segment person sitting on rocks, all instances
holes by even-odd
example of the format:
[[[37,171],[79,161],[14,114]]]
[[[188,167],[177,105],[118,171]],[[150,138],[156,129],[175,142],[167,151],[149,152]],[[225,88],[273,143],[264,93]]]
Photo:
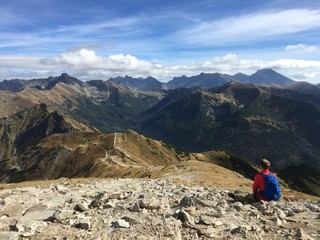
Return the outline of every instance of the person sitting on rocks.
[[[281,197],[281,192],[280,188],[276,174],[270,172],[269,167],[270,169],[270,162],[266,159],[262,159],[259,166],[261,171],[254,177],[253,189],[253,193],[245,195],[242,193],[237,192],[235,193],[229,192],[228,195],[235,200],[241,202],[251,203],[260,201],[261,200],[268,201],[275,200],[279,200]]]

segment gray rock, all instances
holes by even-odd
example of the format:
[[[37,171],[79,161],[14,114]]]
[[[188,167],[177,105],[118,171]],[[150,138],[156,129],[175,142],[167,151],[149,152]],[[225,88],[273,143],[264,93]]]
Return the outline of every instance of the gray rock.
[[[277,202],[275,201],[269,201],[268,204],[270,207],[274,207],[277,206]]]
[[[102,200],[105,196],[106,198],[106,193],[104,192],[99,192],[94,198],[97,200]]]
[[[44,220],[45,221],[55,222],[56,221],[61,221],[60,212],[61,211],[56,211],[52,214],[53,215]]]
[[[235,233],[236,230],[236,233],[238,228],[240,230],[238,225],[232,224],[230,224],[229,229],[229,230],[231,233]]]
[[[235,202],[234,204],[233,202],[231,206],[233,207],[238,211],[239,211],[243,208],[243,204],[240,202]]]
[[[134,212],[140,212],[141,210],[138,202],[137,201],[135,202],[130,206],[129,211]]]
[[[273,221],[276,225],[281,226],[282,225],[282,221],[277,217],[276,216],[273,220]]]
[[[42,210],[38,211],[34,210],[35,211],[28,211],[20,218],[19,219],[20,222],[25,222],[39,220],[44,220],[48,219],[53,216],[53,215],[55,212],[54,210],[50,210],[40,211]]]
[[[130,225],[126,220],[122,219],[118,219],[112,222],[112,227],[119,228],[129,228],[130,226]]]
[[[306,211],[308,209],[306,207],[300,204],[296,204],[292,209],[294,213],[301,213]]]
[[[132,217],[127,216],[123,216],[125,217],[120,218],[131,224],[137,224],[141,222],[141,221],[138,220]]]
[[[7,202],[3,199],[0,199],[0,206],[4,206],[6,203]]]
[[[89,206],[92,207],[100,207],[102,204],[101,200],[97,199],[94,199],[90,204]]]
[[[237,234],[242,233],[242,229],[239,227],[234,228],[230,229],[231,234]]]
[[[294,212],[290,209],[289,208],[286,212],[285,210],[285,213],[287,217],[291,217],[294,216]]]
[[[266,202],[262,201],[256,204],[255,203],[255,207],[257,208],[257,210],[264,214],[267,210],[268,208],[268,206],[264,203]]]
[[[114,192],[109,194],[109,199],[114,199],[121,200],[124,196],[122,193],[118,192]]]
[[[302,228],[298,229],[298,230],[296,235],[297,239],[302,240],[308,240],[309,238],[307,234],[306,234]]]
[[[144,209],[148,207],[144,200],[143,199],[139,199],[138,201],[139,205],[140,208]]]
[[[180,207],[184,207],[197,206],[208,206],[210,205],[202,201],[196,197],[192,196],[191,197],[187,196],[185,196],[180,200],[179,205]]]
[[[73,217],[73,212],[72,210],[62,209],[61,211],[57,211],[54,213],[58,213],[59,216],[58,216],[61,220],[68,219]]]
[[[221,199],[216,206],[218,207],[227,208],[228,207],[228,203],[225,199]]]
[[[35,234],[35,231],[41,232],[42,229],[47,226],[47,223],[43,221],[30,221],[32,220],[24,221],[19,221],[21,220],[17,221],[16,220],[15,224],[10,226],[10,230],[13,231],[22,233],[23,236],[31,236]]]
[[[113,201],[109,201],[111,202],[108,202],[105,204],[103,206],[104,209],[114,208],[116,205],[117,204]]]
[[[224,225],[224,223],[220,220],[219,220],[215,222],[214,225],[216,227]]]
[[[148,201],[148,204],[146,204],[147,208],[147,209],[151,210],[156,209],[160,209],[162,205],[161,200],[159,200],[159,198],[152,197],[152,199],[151,197]]]
[[[279,218],[284,219],[286,216],[286,214],[280,209],[276,208],[274,211]]]
[[[52,216],[53,219],[57,221],[60,221],[61,220],[60,211],[55,211],[53,215]]]
[[[91,228],[91,223],[89,218],[82,218],[84,219],[79,219],[79,223],[78,226],[79,228],[87,230]]]
[[[211,217],[203,215],[201,215],[200,218],[199,222],[200,224],[209,225],[213,225],[214,221]]]
[[[178,219],[181,220],[182,223],[186,223],[192,226],[195,225],[195,222],[193,217],[188,213],[182,209],[182,210],[179,211],[177,215]]]
[[[75,205],[74,210],[78,211],[79,212],[83,212],[87,211],[88,208],[86,208],[88,207],[83,204],[79,203]]]
[[[316,205],[310,203],[306,203],[305,201],[304,206],[310,210],[310,211],[315,212],[319,212],[320,210],[320,208]]]

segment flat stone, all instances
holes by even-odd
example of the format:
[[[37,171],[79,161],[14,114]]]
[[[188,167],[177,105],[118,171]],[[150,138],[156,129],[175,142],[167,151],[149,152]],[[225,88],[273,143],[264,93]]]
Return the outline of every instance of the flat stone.
[[[216,225],[216,227],[224,225],[224,223],[223,222],[219,220],[220,221],[216,221],[214,224],[215,227]]]
[[[27,214],[23,215],[19,220],[21,222],[33,221],[38,220],[45,220],[51,217],[52,217],[55,212],[54,210],[46,210],[44,211],[28,211]]]
[[[118,219],[112,222],[112,227],[119,228],[129,228],[130,226],[130,224],[126,221],[123,219]]]
[[[23,214],[24,215],[34,212],[40,212],[48,209],[48,206],[40,204],[36,204],[38,205],[35,205],[26,210]]]
[[[20,221],[20,220],[16,222],[14,226],[10,227],[11,231],[15,231],[23,233],[23,236],[30,236],[34,235],[35,231],[40,231],[45,227],[47,226],[47,223],[43,221],[30,221],[32,220],[24,221]]]
[[[251,231],[252,230],[252,226],[250,225],[242,225],[239,227],[243,230],[247,231]]]
[[[109,194],[109,199],[116,199],[121,200],[123,198],[123,194],[119,192],[114,192]]]
[[[3,240],[1,239],[6,240],[19,240],[20,238],[19,233],[13,232],[0,232],[0,239]]]
[[[214,222],[213,218],[212,218],[208,216],[203,215],[201,216],[200,217],[199,223],[201,224],[208,225],[213,225],[214,223]]]

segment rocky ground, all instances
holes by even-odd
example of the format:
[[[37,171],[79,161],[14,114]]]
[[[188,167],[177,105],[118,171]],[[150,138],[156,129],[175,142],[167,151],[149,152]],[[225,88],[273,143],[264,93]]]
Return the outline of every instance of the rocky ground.
[[[184,185],[168,179],[109,179],[91,180],[75,183],[68,179],[61,179],[47,186],[37,185],[0,190],[0,239],[10,240],[21,239],[54,239],[58,240],[77,239],[135,239],[139,240],[150,239],[270,239],[320,239],[320,215],[319,200],[315,203],[310,203],[303,201],[296,201],[282,200],[278,202],[261,202],[253,204],[244,204],[236,202],[228,196],[228,191],[201,186]]]

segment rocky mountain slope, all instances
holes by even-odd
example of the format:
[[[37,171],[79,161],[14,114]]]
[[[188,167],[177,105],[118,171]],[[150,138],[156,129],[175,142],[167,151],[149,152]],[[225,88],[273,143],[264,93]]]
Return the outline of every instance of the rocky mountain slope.
[[[42,84],[34,82],[32,86],[24,87],[17,92],[0,91],[1,168],[3,181],[19,181],[31,179],[84,176],[86,171],[91,170],[86,176],[162,176],[166,170],[173,172],[187,169],[185,177],[191,172],[200,172],[205,176],[209,176],[211,171],[216,171],[216,164],[230,170],[235,171],[251,179],[255,172],[254,167],[246,164],[235,164],[226,159],[236,159],[229,151],[257,163],[262,158],[270,159],[272,166],[282,170],[286,184],[310,193],[319,194],[320,182],[319,175],[319,142],[319,111],[320,97],[314,94],[301,94],[292,90],[276,86],[258,86],[234,81],[219,87],[210,89],[190,88],[180,88],[168,91],[138,91],[114,82],[97,80],[84,83],[64,74],[59,77],[45,79]],[[105,144],[113,139],[125,143],[127,154],[117,146]],[[154,140],[135,134],[123,133],[130,128],[149,137],[164,141],[153,144]],[[135,136],[128,142],[121,140],[122,134]],[[294,166],[299,170],[299,178],[296,171],[290,171],[286,174],[285,168]],[[302,165],[311,167],[315,171],[310,171]],[[119,132],[110,135],[104,133]],[[213,152],[199,153],[219,149]],[[78,130],[82,133],[71,133]],[[149,158],[151,163],[144,160]],[[136,150],[130,153],[131,148]]]
[[[223,75],[218,73],[200,73],[199,75],[195,76],[188,77],[186,76],[176,77],[172,79],[172,80],[165,84],[165,88],[166,87],[170,89],[181,88],[181,87],[186,88],[198,87],[209,88],[222,85],[227,83],[227,82],[231,80],[227,78]]]
[[[18,100],[28,105],[44,103],[51,109],[73,118],[77,121],[101,130],[107,132],[121,131],[130,128],[134,128],[140,113],[152,106],[162,98],[163,93],[159,92],[139,91],[133,90],[123,85],[115,83],[111,81],[91,81],[83,83],[69,76],[64,74],[49,83],[45,89],[27,87],[16,93],[11,93],[11,100],[7,97],[0,97],[0,98],[6,98],[7,106],[18,108],[18,106],[14,106]],[[0,96],[9,95],[8,91],[1,91]]]
[[[88,128],[81,128],[81,123],[77,126],[73,125],[72,121],[69,122],[65,120],[63,116],[56,112],[50,112],[44,103],[16,113],[8,117],[0,118],[0,157],[1,165],[3,171],[3,166],[4,162],[9,162],[14,165],[12,157],[25,152],[28,148],[37,144],[44,138],[52,134],[72,131],[76,131],[78,127],[83,130]]]
[[[270,159],[274,167],[283,168],[292,165],[306,164],[315,167],[320,167],[319,151],[320,147],[320,110],[319,105],[306,100],[294,99],[287,95],[274,94],[254,85],[242,84],[238,82],[232,82],[219,88],[206,91],[202,90],[192,92],[174,101],[167,101],[167,97],[173,99],[170,94],[153,107],[153,111],[148,112],[149,116],[142,124],[141,130],[144,134],[167,142],[187,151],[204,151],[212,149],[226,149],[246,158],[256,161],[264,157]]]
[[[24,187],[13,188],[9,186],[1,186],[0,195],[0,239],[16,240],[21,239],[41,240],[46,239],[102,239],[175,239],[262,239],[320,239],[320,213],[319,202],[312,203],[308,200],[293,201],[288,197],[277,202],[262,202],[251,204],[236,202],[228,197],[228,190],[214,187],[195,184],[190,185],[187,181],[181,182],[169,178],[163,179],[121,179],[71,180],[65,178],[51,183],[31,183]]]
[[[129,130],[123,133],[103,134],[99,133],[79,132],[72,132],[60,134],[53,134],[45,138],[39,143],[33,144],[30,148],[11,157],[10,160],[2,162],[1,175],[0,180],[8,182],[19,182],[28,180],[51,179],[56,179],[62,177],[155,177],[164,176],[171,173],[183,178],[205,179],[210,172],[216,172],[216,178],[224,178],[223,176],[228,175],[238,178],[234,170],[236,169],[240,175],[252,178],[257,172],[256,168],[248,161],[243,161],[229,153],[222,151],[215,151],[199,154],[195,154],[185,153],[167,145],[165,143],[147,138]]]
[[[115,78],[110,78],[109,80],[114,82],[123,84],[133,89],[138,90],[152,90],[161,89],[162,87],[162,83],[156,79],[150,76],[146,78],[134,78],[129,76],[121,77],[120,76]]]
[[[34,88],[40,90],[46,90],[51,89],[58,83],[63,83],[73,85],[81,85],[84,83],[83,82],[73,77],[72,77],[65,73],[63,73],[63,74],[57,77],[50,77],[42,79],[20,80],[22,79],[7,80],[1,81],[0,84],[0,90],[11,91],[16,92],[29,88]]]

